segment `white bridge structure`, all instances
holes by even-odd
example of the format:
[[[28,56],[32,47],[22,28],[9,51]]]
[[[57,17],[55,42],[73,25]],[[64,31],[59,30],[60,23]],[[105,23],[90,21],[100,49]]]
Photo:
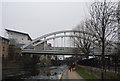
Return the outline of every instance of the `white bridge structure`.
[[[86,39],[85,37],[77,35],[76,33],[81,34],[79,33],[84,33],[90,36],[94,37],[95,36],[90,33],[82,31],[72,30],[66,30],[64,31],[60,31],[49,33],[40,37],[39,37],[28,43],[22,46],[22,54],[38,54],[53,55],[85,55],[73,44],[71,44],[71,40],[72,41],[74,41],[73,38],[75,37],[88,40],[93,43],[97,45],[98,45],[97,43],[93,42],[93,40]],[[52,42],[52,46],[51,47],[47,46],[47,42],[50,40],[54,41]],[[61,42],[61,47],[58,47],[54,44],[56,44],[56,39],[57,41],[57,42]],[[95,53],[97,55],[101,55],[101,53],[98,49]],[[68,43],[72,45],[68,47],[66,47],[65,44]],[[66,43],[65,38],[69,38],[69,41],[68,39]],[[93,53],[89,54],[92,55],[92,54]],[[60,40],[57,40],[58,39]]]

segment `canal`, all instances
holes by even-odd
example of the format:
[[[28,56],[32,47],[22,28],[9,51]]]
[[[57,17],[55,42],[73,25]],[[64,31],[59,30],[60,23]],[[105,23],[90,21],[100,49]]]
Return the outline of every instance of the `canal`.
[[[28,68],[16,69],[11,68],[13,69],[4,69],[2,72],[2,81],[6,81],[10,80],[14,81],[13,80],[17,81],[15,80],[20,81],[38,81],[42,79],[43,80],[49,80],[47,81],[54,79],[60,80],[61,77],[63,73],[67,68],[67,65],[55,66],[45,66],[47,67],[43,66],[45,67],[41,67],[38,65],[34,65],[36,66]]]

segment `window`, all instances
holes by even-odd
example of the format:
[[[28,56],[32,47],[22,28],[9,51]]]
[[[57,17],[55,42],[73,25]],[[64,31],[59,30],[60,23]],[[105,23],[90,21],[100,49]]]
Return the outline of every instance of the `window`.
[[[30,40],[29,36],[28,39],[29,40]]]
[[[9,44],[8,40],[7,43],[8,44]]]
[[[5,40],[3,38],[2,42],[5,43]]]
[[[3,51],[5,51],[5,47],[3,47]]]
[[[23,41],[23,38],[22,39]]]
[[[7,44],[7,40],[6,39],[5,44]]]
[[[4,59],[4,54],[2,56]]]

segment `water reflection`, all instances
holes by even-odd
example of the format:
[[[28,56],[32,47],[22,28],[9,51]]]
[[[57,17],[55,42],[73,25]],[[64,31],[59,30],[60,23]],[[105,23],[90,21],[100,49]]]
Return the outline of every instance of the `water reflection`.
[[[9,81],[7,80],[12,79],[12,81],[40,81],[38,80],[42,81],[40,80],[44,81],[42,80],[48,81],[46,80],[50,81],[51,78],[51,80],[56,79],[60,79],[61,76],[65,69],[66,69],[65,66],[54,66],[50,67],[52,66],[43,67],[33,66],[35,67],[20,69],[16,69],[12,70],[8,69],[9,70],[3,70],[4,78],[3,76],[3,81]],[[11,75],[13,76],[10,76]]]

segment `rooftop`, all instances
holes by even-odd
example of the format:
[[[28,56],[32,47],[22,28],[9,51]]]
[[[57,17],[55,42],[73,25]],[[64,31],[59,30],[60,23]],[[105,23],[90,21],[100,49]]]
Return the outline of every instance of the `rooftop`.
[[[29,40],[32,40],[28,33],[21,32],[13,30],[8,29],[4,29],[9,32],[13,32],[21,34],[26,35],[31,39]]]
[[[0,36],[0,39],[8,40],[8,41],[10,40],[4,37]]]

